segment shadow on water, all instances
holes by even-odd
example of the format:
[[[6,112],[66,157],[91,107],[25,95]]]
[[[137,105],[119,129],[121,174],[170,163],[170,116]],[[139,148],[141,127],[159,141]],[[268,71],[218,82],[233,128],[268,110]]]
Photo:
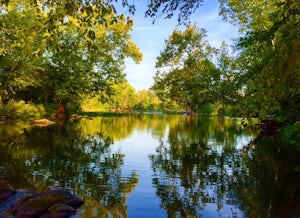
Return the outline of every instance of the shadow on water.
[[[247,128],[243,127],[238,119],[215,117],[197,117],[170,115],[135,115],[137,116],[105,117],[97,117],[72,121],[63,126],[53,125],[46,127],[32,127],[26,122],[0,123],[0,179],[8,180],[15,189],[19,189],[39,192],[46,190],[50,187],[63,187],[85,200],[85,204],[80,208],[79,217],[128,217],[128,206],[127,197],[133,192],[139,183],[140,177],[138,171],[132,167],[125,175],[123,170],[127,153],[120,150],[114,150],[112,145],[117,144],[132,136],[134,132],[145,132],[156,140],[157,144],[151,145],[142,140],[143,146],[154,146],[154,152],[146,154],[149,158],[143,166],[138,166],[148,174],[155,191],[151,194],[157,197],[159,206],[165,211],[168,217],[211,217],[215,216],[226,217],[297,217],[300,208],[299,175],[299,151],[284,147],[284,143],[276,136],[271,137],[259,136],[258,131],[250,122]]]

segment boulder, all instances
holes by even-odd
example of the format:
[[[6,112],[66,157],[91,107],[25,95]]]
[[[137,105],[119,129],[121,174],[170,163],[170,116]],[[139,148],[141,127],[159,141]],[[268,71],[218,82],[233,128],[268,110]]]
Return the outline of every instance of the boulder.
[[[48,218],[52,213],[52,218],[56,214],[60,213],[66,215],[62,217],[69,217],[76,213],[76,209],[82,205],[84,201],[75,196],[68,192],[63,190],[52,190],[48,191],[21,197],[11,211],[11,215],[21,218],[39,217],[43,215],[48,215]]]

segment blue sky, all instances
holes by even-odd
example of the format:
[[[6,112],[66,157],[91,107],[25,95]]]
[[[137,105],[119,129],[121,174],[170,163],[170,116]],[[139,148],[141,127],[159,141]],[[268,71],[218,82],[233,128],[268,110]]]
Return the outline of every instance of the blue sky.
[[[163,17],[156,20],[156,22],[152,25],[152,19],[143,17],[146,10],[146,4],[141,1],[136,1],[136,12],[133,18],[135,22],[132,33],[132,37],[134,41],[140,49],[143,54],[143,60],[140,64],[136,64],[131,60],[126,60],[126,67],[125,71],[127,80],[136,90],[147,89],[153,85],[153,77],[156,71],[155,67],[156,58],[164,48],[166,40],[176,27],[177,23],[176,16],[174,18],[166,20]],[[218,0],[206,0],[201,8],[197,10],[191,19],[191,24],[196,23],[198,27],[203,28],[207,31],[208,39],[209,42],[212,46],[219,47],[224,40],[229,45],[233,39],[238,37],[238,28],[229,24],[222,20],[222,18],[218,14],[219,9]]]

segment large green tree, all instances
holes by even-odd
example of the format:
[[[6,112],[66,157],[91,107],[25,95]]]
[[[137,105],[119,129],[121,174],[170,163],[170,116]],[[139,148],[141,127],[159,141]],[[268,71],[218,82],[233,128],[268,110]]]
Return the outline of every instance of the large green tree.
[[[269,115],[273,115],[279,120],[293,123],[300,120],[298,112],[300,107],[300,66],[299,62],[300,54],[300,40],[299,36],[300,24],[300,3],[294,0],[288,1],[278,1],[270,1],[263,6],[259,7],[254,6],[252,1],[247,1],[246,7],[236,2],[234,4],[229,1],[227,3],[228,12],[225,14],[229,19],[240,21],[242,30],[246,33],[244,37],[240,39],[238,46],[241,52],[239,57],[240,61],[239,69],[241,82],[244,84],[244,91],[245,95],[242,103],[244,108],[249,110],[248,113],[257,114],[264,119],[269,117]],[[263,4],[259,0],[257,4]]]
[[[270,115],[275,116],[277,120],[292,123],[300,120],[299,112],[300,104],[300,91],[299,87],[300,81],[300,66],[299,62],[300,52],[300,40],[299,36],[300,24],[300,5],[299,1],[295,0],[284,1],[278,0],[265,1],[261,0],[247,0],[243,1],[229,0],[219,0],[220,6],[220,13],[226,21],[238,26],[243,35],[240,39],[236,47],[240,53],[237,58],[231,66],[230,72],[235,72],[235,82],[233,82],[236,91],[232,95],[242,94],[239,99],[238,109],[243,112],[245,116],[258,116],[263,119],[269,119]],[[154,17],[164,14],[168,18],[177,13],[180,24],[188,21],[189,17],[202,4],[202,0],[189,1],[183,0],[174,0],[162,1],[156,0],[150,2],[147,14]]]
[[[205,30],[197,28],[194,24],[194,26],[187,26],[185,31],[175,30],[166,42],[165,48],[157,59],[156,66],[158,70],[154,78],[155,82],[154,86],[152,87],[161,98],[163,100],[170,98],[189,111],[196,111],[202,106],[213,101],[218,92],[217,88],[220,78],[220,72],[212,62],[212,58],[217,51],[217,50],[210,46],[206,38],[206,34]]]
[[[74,0],[74,5],[67,1],[34,3],[29,0],[9,1],[1,5],[1,37],[4,43],[1,45],[0,52],[1,85],[2,89],[1,97],[3,102],[15,98],[28,98],[32,100],[38,100],[45,101],[59,105],[63,110],[71,104],[79,102],[82,95],[107,88],[107,83],[116,82],[124,77],[123,71],[125,58],[130,57],[139,62],[143,56],[132,40],[130,34],[133,24],[132,20],[121,15],[117,15],[113,7],[100,1],[82,3]],[[27,41],[33,37],[34,41]]]

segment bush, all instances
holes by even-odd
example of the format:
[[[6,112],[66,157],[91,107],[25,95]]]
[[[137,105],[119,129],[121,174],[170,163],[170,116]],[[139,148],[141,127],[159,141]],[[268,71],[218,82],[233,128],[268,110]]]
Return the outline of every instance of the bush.
[[[218,114],[219,106],[218,104],[213,104],[210,103],[206,104],[199,108],[198,113],[204,115],[216,115]]]
[[[107,111],[107,109],[104,105],[100,103],[99,98],[97,95],[96,97],[90,98],[86,97],[86,98],[81,104],[81,108],[83,112],[100,112]]]
[[[289,146],[293,146],[299,149],[300,151],[300,121],[298,121],[293,124],[291,124],[281,129],[281,134],[283,138],[284,143]]]
[[[48,114],[50,110],[46,110],[44,106],[31,103],[27,103],[24,101],[20,101],[10,100],[7,104],[3,105],[0,105],[0,114],[3,115],[15,117],[37,117],[44,116]]]

